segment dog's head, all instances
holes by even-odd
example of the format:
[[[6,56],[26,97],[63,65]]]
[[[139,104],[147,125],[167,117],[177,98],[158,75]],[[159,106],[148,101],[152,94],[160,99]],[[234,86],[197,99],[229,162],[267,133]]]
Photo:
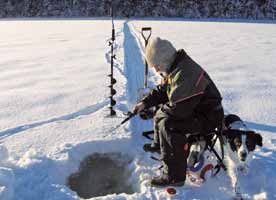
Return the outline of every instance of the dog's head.
[[[261,146],[262,146],[262,137],[260,134],[253,131],[247,129],[246,125],[243,122],[238,116],[234,115],[227,115],[225,118],[225,125],[226,129],[223,131],[223,135],[227,138],[227,142],[229,143],[230,147],[233,152],[237,152],[237,155],[240,161],[245,162],[249,153],[255,150],[256,146],[256,145]]]

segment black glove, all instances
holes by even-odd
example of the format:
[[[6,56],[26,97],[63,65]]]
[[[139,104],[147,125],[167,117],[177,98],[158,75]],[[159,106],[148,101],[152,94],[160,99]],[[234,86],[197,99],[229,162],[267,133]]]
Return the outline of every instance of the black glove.
[[[152,109],[146,109],[142,110],[139,114],[140,116],[143,120],[147,120],[150,119],[154,117],[154,110]]]

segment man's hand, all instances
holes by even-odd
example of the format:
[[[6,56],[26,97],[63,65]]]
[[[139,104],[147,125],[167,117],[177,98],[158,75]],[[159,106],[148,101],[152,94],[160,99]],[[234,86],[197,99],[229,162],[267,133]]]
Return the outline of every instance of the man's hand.
[[[134,114],[140,113],[141,111],[145,109],[145,104],[142,102],[140,102],[136,104],[132,112]]]

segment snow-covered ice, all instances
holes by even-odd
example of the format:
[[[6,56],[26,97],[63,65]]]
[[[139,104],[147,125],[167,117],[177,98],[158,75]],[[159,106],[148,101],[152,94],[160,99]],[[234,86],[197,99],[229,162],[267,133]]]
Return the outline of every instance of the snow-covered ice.
[[[142,146],[147,140],[140,135],[142,131],[151,129],[152,123],[143,121],[136,117],[117,130],[112,129],[126,117],[123,113],[131,109],[137,98],[137,89],[143,87],[143,58],[144,42],[140,34],[141,27],[152,26],[153,35],[169,39],[178,48],[184,48],[190,56],[203,66],[216,83],[224,98],[223,103],[226,112],[238,114],[245,120],[249,128],[261,133],[264,139],[264,146],[254,152],[254,158],[250,165],[250,173],[241,180],[245,185],[243,196],[247,199],[276,199],[275,187],[276,183],[276,106],[276,60],[276,27],[275,23],[234,22],[190,21],[162,18],[139,20],[115,20],[116,36],[115,50],[117,57],[115,64],[114,75],[117,80],[115,87],[117,93],[114,97],[117,102],[116,107],[117,117],[109,117],[109,88],[109,80],[107,76],[110,72],[110,48],[107,43],[111,35],[111,22],[104,18],[92,18],[83,20],[79,19],[69,20],[0,20],[0,84],[0,200],[52,199],[80,199],[67,185],[67,178],[78,169],[80,163],[85,157],[94,153],[122,153],[128,155],[132,160],[128,167],[132,174],[130,178],[136,190],[134,194],[112,194],[94,199],[169,199],[164,190],[147,187],[146,179],[157,174],[159,163],[151,159],[149,155],[142,150]],[[189,186],[179,189],[175,199],[220,199],[231,199],[230,181],[224,172],[220,172],[218,177],[210,179],[200,189]],[[159,80],[154,72],[150,72],[149,83],[152,88]]]

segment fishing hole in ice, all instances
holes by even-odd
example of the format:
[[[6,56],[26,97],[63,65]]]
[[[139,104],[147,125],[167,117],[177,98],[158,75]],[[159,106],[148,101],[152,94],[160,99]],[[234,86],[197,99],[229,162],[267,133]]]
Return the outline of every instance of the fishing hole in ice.
[[[79,170],[68,177],[67,183],[71,190],[75,191],[79,197],[86,199],[93,197],[103,196],[116,193],[117,194],[123,193],[130,194],[135,193],[134,188],[135,184],[131,183],[130,176],[131,178],[131,173],[128,167],[131,162],[131,160],[128,155],[123,154],[119,153],[106,153],[102,154],[98,153],[94,153],[94,154],[87,156],[80,164]]]

